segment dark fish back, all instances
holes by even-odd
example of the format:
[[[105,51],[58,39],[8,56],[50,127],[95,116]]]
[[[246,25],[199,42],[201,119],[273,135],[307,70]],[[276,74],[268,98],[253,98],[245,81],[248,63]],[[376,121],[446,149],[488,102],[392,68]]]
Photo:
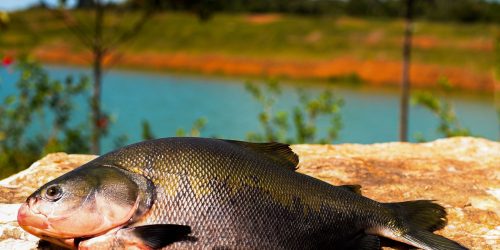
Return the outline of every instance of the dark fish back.
[[[108,163],[145,176],[154,182],[156,189],[156,200],[150,213],[135,225],[141,225],[165,223],[191,226],[196,241],[177,242],[168,247],[193,248],[219,248],[272,249],[313,249],[335,246],[339,240],[357,236],[367,222],[366,216],[376,216],[385,210],[378,203],[342,188],[337,188],[311,177],[296,172],[285,162],[271,159],[255,150],[230,141],[211,139],[185,138],[167,138],[135,144],[109,154],[102,158]],[[370,207],[360,214],[356,209],[360,206]],[[293,161],[293,157],[287,161]]]

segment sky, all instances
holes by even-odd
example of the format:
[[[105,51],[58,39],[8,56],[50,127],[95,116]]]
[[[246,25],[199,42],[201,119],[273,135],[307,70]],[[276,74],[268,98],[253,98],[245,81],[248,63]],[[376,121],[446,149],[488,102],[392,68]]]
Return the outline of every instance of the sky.
[[[15,10],[22,9],[40,2],[40,0],[0,0],[0,10],[5,11],[10,11]],[[50,4],[54,4],[58,2],[58,0],[43,0]],[[70,0],[69,3],[73,3],[77,0]]]
[[[0,11],[9,11],[22,9],[32,5],[40,2],[40,0],[0,0]],[[57,0],[43,0],[46,2],[50,4],[55,4],[59,1]],[[77,0],[67,0],[68,4],[73,5],[76,1]],[[489,0],[493,2],[495,1],[498,2],[499,0]],[[114,1],[121,1],[119,0],[111,0]]]
[[[0,11],[10,11],[22,9],[38,3],[41,1],[39,0],[0,0]],[[45,2],[49,4],[54,5],[58,3],[58,0],[44,0]],[[67,0],[67,2],[70,6],[75,4],[76,0]],[[118,0],[112,0],[115,1],[120,1]]]

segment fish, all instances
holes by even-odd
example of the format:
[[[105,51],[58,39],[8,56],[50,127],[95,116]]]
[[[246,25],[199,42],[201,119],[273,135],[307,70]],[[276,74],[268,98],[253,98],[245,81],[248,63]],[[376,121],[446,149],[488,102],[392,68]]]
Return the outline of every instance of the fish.
[[[447,250],[468,249],[461,244],[432,232],[444,228],[447,222],[445,208],[431,200],[418,200],[388,203],[378,202],[362,195],[360,185],[344,185],[336,186],[296,171],[300,160],[288,145],[274,142],[259,143],[207,138],[172,137],[145,141],[123,147],[103,155],[45,184],[29,196],[18,212],[18,223],[25,231],[60,246],[72,249],[381,249],[384,239],[395,241],[422,249],[442,249]]]

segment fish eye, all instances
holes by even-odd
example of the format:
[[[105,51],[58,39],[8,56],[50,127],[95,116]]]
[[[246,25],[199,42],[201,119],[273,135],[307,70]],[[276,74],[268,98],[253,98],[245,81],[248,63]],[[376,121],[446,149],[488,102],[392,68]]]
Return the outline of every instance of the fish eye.
[[[62,190],[59,186],[55,185],[48,187],[45,193],[45,198],[49,200],[50,201],[57,201],[60,197],[61,199],[62,194]]]

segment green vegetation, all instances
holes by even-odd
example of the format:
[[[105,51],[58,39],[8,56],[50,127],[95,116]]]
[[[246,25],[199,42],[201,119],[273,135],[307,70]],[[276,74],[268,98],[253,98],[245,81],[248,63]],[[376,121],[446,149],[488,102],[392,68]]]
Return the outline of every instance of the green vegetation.
[[[74,110],[73,100],[77,96],[85,94],[88,83],[87,78],[80,78],[77,82],[71,76],[62,81],[50,79],[48,75],[39,65],[28,58],[21,58],[14,67],[22,74],[16,84],[18,93],[6,97],[0,105],[0,178],[24,169],[36,160],[47,153],[63,151],[69,153],[80,152],[88,152],[89,148],[88,131],[87,124],[73,124],[71,115]],[[30,131],[35,125],[39,128],[36,134]]]
[[[143,140],[150,140],[155,138],[155,136],[151,128],[151,127],[150,123],[146,120],[143,120],[141,124],[142,129],[141,136]]]
[[[205,117],[201,117],[201,118],[196,119],[193,124],[191,129],[190,129],[189,133],[185,133],[187,132],[182,128],[177,129],[176,134],[176,136],[182,137],[187,136],[193,137],[197,137],[201,136],[201,133],[208,121]]]
[[[495,81],[494,98],[494,105],[495,105],[498,124],[499,137],[498,139],[500,142],[500,34],[498,34],[496,39],[495,42],[495,55],[496,57],[494,73],[496,82]]]
[[[312,98],[302,90],[298,89],[297,92],[300,98],[300,106],[296,106],[293,110],[291,120],[294,127],[290,126],[290,114],[286,111],[280,110],[278,111],[274,110],[278,98],[282,93],[277,81],[269,81],[265,87],[259,87],[248,82],[246,88],[252,95],[263,107],[263,111],[259,114],[258,119],[263,129],[264,133],[248,132],[247,137],[248,141],[265,142],[271,141],[282,142],[291,144],[298,143],[317,143],[324,144],[331,143],[337,138],[342,126],[340,110],[344,103],[342,99],[336,98],[330,91],[326,91],[314,98]],[[316,123],[320,117],[326,118],[330,121],[326,135],[320,135]],[[290,136],[293,132],[295,135]]]
[[[402,17],[404,8],[405,1],[399,0],[313,0],[235,0],[185,0],[181,1],[175,0],[126,0],[125,7],[133,8],[149,6],[159,10],[178,10],[189,11],[198,15],[203,19],[209,18],[214,12],[240,12],[263,13],[273,12],[278,13],[289,13],[308,16],[327,15],[343,15],[369,17]],[[424,18],[430,20],[449,21],[472,22],[494,22],[500,20],[500,5],[498,1],[486,0],[445,0],[433,1],[425,0],[423,1],[415,1],[414,15],[419,18]],[[79,0],[79,3],[86,2],[92,2],[92,0]]]
[[[419,91],[412,95],[412,101],[413,104],[424,108],[436,116],[439,121],[439,124],[436,130],[438,133],[444,137],[465,136],[471,136],[472,134],[470,130],[461,125],[457,117],[453,106],[449,100],[447,100],[446,96],[452,89],[452,84],[445,78],[441,78],[438,82],[438,84],[441,88],[441,98],[437,97],[437,95],[427,91]],[[414,136],[419,141],[426,141],[422,134],[419,133]]]
[[[263,129],[264,133],[252,132],[247,132],[247,140],[257,142],[267,142],[272,141],[292,144],[301,143],[317,143],[324,144],[331,143],[337,138],[342,126],[340,110],[344,104],[343,100],[334,96],[331,91],[326,91],[313,98],[303,90],[297,88],[297,93],[300,99],[300,105],[295,107],[289,116],[289,111],[280,110],[276,112],[275,105],[281,93],[281,89],[278,82],[270,80],[262,87],[249,83],[246,84],[246,89],[254,98],[258,102],[262,105],[263,110],[257,117]],[[177,129],[176,136],[184,137],[182,136],[198,137],[202,135],[202,132],[208,122],[207,118],[202,117],[195,120],[189,132],[182,128]],[[154,134],[148,121],[142,121],[142,140],[148,140],[157,138]],[[318,130],[317,123],[318,119],[329,119],[329,125],[325,134]]]
[[[329,59],[335,57],[352,57],[362,60],[375,59],[400,60],[403,22],[397,19],[335,17],[331,16],[311,17],[288,15],[279,15],[260,21],[251,15],[243,14],[218,14],[205,22],[200,22],[194,14],[176,12],[163,12],[154,16],[149,23],[155,25],[146,25],[139,36],[120,52],[141,53],[162,53],[217,54],[242,57],[308,60]],[[492,47],[497,27],[492,24],[478,23],[472,24],[446,23],[436,23],[425,21],[417,21],[415,25],[415,35],[413,59],[416,62],[448,66],[462,66],[482,72],[489,72],[494,61]],[[29,50],[34,48],[47,47],[57,48],[70,46],[70,49],[83,51],[83,46],[69,33],[64,24],[49,12],[37,9],[12,14],[8,28],[0,37],[0,47],[6,50]],[[110,12],[105,25],[110,29],[127,29],[141,14],[132,12],[118,13]],[[74,13],[81,20],[93,20],[87,16],[91,13],[80,9]],[[89,30],[94,24],[88,23]]]
[[[350,73],[352,74],[349,74],[337,77],[330,77],[327,81],[335,84],[341,84],[349,86],[358,86],[362,85],[363,81],[359,75],[355,73]]]
[[[208,122],[208,120],[204,117],[200,117],[194,121],[191,128],[188,133],[184,128],[178,128],[176,131],[176,136],[181,137],[200,137],[203,130]],[[149,140],[158,138],[153,132],[153,131],[149,122],[150,121],[144,120],[141,125],[142,126],[141,137],[144,140]]]
[[[82,78],[76,81],[71,76],[62,81],[50,79],[47,73],[36,63],[28,58],[22,58],[15,63],[16,71],[20,72],[20,78],[16,84],[17,90],[16,94],[6,97],[0,107],[0,178],[23,169],[47,153],[62,151],[70,153],[85,153],[89,151],[90,134],[88,133],[90,125],[89,119],[76,125],[71,116],[75,110],[73,103],[75,97],[87,94],[88,79]],[[271,81],[266,85],[260,86],[247,84],[247,91],[261,104],[263,109],[257,118],[263,129],[263,133],[249,132],[246,138],[251,141],[276,141],[290,143],[333,143],[342,127],[340,111],[344,104],[343,99],[335,97],[329,90],[313,97],[302,90],[297,90],[300,100],[300,104],[290,111],[276,110],[276,103],[282,92],[277,81]],[[437,116],[440,122],[438,130],[445,137],[461,135],[470,135],[470,131],[461,126],[450,102],[445,99],[439,99],[433,94],[426,92],[422,92],[414,95],[414,103],[427,109]],[[194,122],[192,128],[187,132],[181,128],[177,132],[177,136],[200,136],[207,122],[207,118],[200,118]],[[151,139],[155,137],[149,124],[146,120],[142,125],[143,131],[143,139]],[[316,122],[321,119],[330,121],[326,131],[319,131]],[[120,136],[114,139],[116,147],[123,146],[128,139],[124,136]],[[439,82],[444,94],[448,93],[451,85],[444,79]],[[100,125],[105,131],[109,128],[109,119],[104,119]],[[4,65],[13,62],[5,56],[3,60]],[[36,129],[31,132],[30,128],[42,126],[41,130]]]
[[[353,58],[361,61],[374,60],[400,61],[403,24],[401,19],[389,19],[365,9],[368,13],[354,13],[347,11],[338,15],[302,15],[298,12],[281,9],[281,14],[261,15],[245,14],[243,9],[235,14],[226,12],[218,13],[202,22],[190,12],[162,12],[154,15],[138,37],[125,46],[114,48],[114,52],[129,54],[156,54],[221,55],[230,57],[287,60],[302,62],[328,60],[334,58]],[[17,85],[20,95],[7,97],[0,106],[0,177],[21,170],[46,153],[60,151],[83,153],[89,150],[89,127],[97,124],[105,133],[108,128],[109,116],[105,114],[95,123],[85,122],[78,125],[71,121],[72,101],[75,96],[87,94],[87,79],[81,79],[77,82],[70,77],[65,81],[52,80],[35,62],[24,58],[15,66],[22,73]],[[252,141],[277,141],[291,143],[330,143],[334,141],[342,127],[340,111],[344,101],[329,92],[324,92],[313,98],[299,90],[300,104],[291,111],[277,111],[274,106],[281,92],[277,81],[264,86],[247,85],[247,89],[264,109],[257,118],[262,125],[263,133],[249,132],[246,137]],[[415,24],[412,62],[436,65],[440,67],[455,66],[473,70],[486,75],[496,63],[498,77],[500,70],[500,63],[495,61],[500,54],[494,47],[498,26],[488,23],[439,23],[425,20],[436,19],[417,12],[417,17],[429,18],[417,20]],[[1,51],[30,52],[36,50],[48,50],[52,53],[84,52],[85,48],[68,29],[64,22],[42,8],[9,14],[8,19],[2,18],[0,38]],[[470,131],[460,125],[450,102],[429,92],[419,92],[414,95],[413,102],[435,114],[440,124],[437,131],[444,136],[470,135]],[[114,31],[104,35],[104,41],[112,40],[114,35],[129,29],[142,14],[138,11],[119,11],[110,9],[104,24],[105,28]],[[91,9],[71,10],[73,16],[84,24],[81,28],[90,33],[94,26]],[[206,125],[208,119],[200,118],[194,122],[192,128],[176,130],[178,136],[199,136]],[[353,73],[329,79],[330,81],[359,85],[363,80],[360,75]],[[149,123],[143,122],[143,139],[151,139],[155,137]],[[317,131],[317,119],[327,119],[330,125],[327,131]],[[49,133],[30,134],[30,127],[40,125]],[[473,21],[475,17],[459,17],[446,17],[445,20]],[[123,146],[127,140],[125,135],[115,139],[116,146]],[[445,95],[449,89],[449,83],[444,80],[439,82]],[[398,12],[385,16],[398,17]],[[348,1],[364,4],[368,1]],[[497,114],[500,121],[500,107]],[[261,12],[258,8],[250,11]],[[381,75],[388,72],[375,72]],[[353,8],[357,11],[363,8]]]

